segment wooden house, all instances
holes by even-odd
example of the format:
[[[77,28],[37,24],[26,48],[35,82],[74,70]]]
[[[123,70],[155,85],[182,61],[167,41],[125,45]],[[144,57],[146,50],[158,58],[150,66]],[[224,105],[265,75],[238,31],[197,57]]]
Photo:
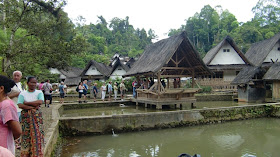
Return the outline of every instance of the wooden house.
[[[206,64],[209,69],[215,73],[214,75],[204,76],[197,78],[197,83],[198,81],[200,85],[207,86],[211,86],[213,90],[214,89],[235,89],[236,91],[236,86],[230,84],[241,70],[243,68],[249,65],[251,65],[245,56],[237,46],[233,40],[230,36],[226,36],[217,46],[213,47],[210,51],[209,50],[203,59],[204,63]]]
[[[87,65],[83,71],[82,70],[81,76],[82,80],[87,80],[92,81],[96,80],[100,81],[104,81],[110,77],[110,74],[112,70],[111,67],[108,66],[102,63],[99,63],[93,60],[91,60]]]
[[[279,101],[280,99],[280,64],[278,63],[276,63],[272,65],[268,70],[264,76],[263,79],[267,84],[272,84],[272,99],[275,101]]]
[[[63,81],[64,81],[65,85],[67,85],[69,87],[78,85],[81,80],[81,78],[80,74],[82,73],[82,69],[75,67],[69,67],[65,69],[61,69],[51,68],[50,71],[52,74],[59,74],[60,76],[60,80]]]
[[[181,34],[164,39],[157,42],[148,46],[138,60],[134,64],[130,70],[123,77],[131,76],[135,76],[139,79],[141,77],[147,78],[152,77],[156,77],[157,81],[148,89],[136,89],[137,93],[136,104],[140,103],[144,103],[146,108],[150,104],[150,106],[155,105],[157,109],[161,109],[163,105],[174,105],[177,107],[181,107],[182,103],[189,102],[193,105],[196,101],[194,94],[199,90],[198,88],[171,88],[169,81],[171,79],[183,77],[192,77],[192,87],[194,87],[195,82],[194,78],[202,75],[211,75],[211,72],[206,66],[200,57],[198,53],[187,37],[186,33],[182,32]],[[167,85],[165,88],[160,81],[161,77],[167,79]]]
[[[110,75],[110,79],[114,80],[114,79],[118,78],[122,78],[122,76],[126,74],[126,73],[129,69],[129,67],[125,64],[122,62],[121,62],[119,57],[116,57],[115,60],[114,59],[110,65],[111,69]]]
[[[244,68],[243,68],[231,83],[231,84],[236,85],[237,85],[238,97],[238,101],[243,102],[265,102],[266,92],[265,86],[265,82],[262,79],[265,73],[265,71],[263,68],[254,66],[248,66]]]

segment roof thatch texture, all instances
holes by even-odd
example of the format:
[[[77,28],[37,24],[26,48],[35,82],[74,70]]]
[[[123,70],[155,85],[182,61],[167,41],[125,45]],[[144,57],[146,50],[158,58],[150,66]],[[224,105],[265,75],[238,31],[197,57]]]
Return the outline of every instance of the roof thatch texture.
[[[85,74],[91,66],[92,65],[94,65],[97,69],[102,75],[107,77],[111,75],[110,74],[112,69],[108,66],[104,65],[106,64],[95,62],[97,61],[91,60],[87,65],[81,74],[82,77],[86,75]]]
[[[280,33],[279,33],[274,36],[274,37],[252,44],[248,51],[247,51],[245,55],[252,64],[256,66],[261,66],[261,65],[269,53],[278,41],[279,41],[280,37]]]
[[[280,80],[280,63],[276,63],[272,65],[266,73],[263,78],[264,80],[271,81],[276,80]]]
[[[125,76],[143,75],[148,74],[154,74],[160,71],[164,67],[174,67],[177,65],[173,64],[171,60],[175,61],[181,59],[181,63],[177,67],[190,68],[194,69],[196,75],[200,75],[211,74],[211,72],[206,66],[203,62],[198,53],[190,42],[185,32],[182,32],[181,34],[164,39],[157,42],[148,46],[138,60],[134,64],[131,69],[127,72]],[[181,72],[182,75],[192,75],[191,71],[185,70],[187,71]],[[168,75],[167,69],[163,75]],[[173,76],[176,72],[172,74]]]
[[[207,66],[210,70],[215,71],[232,70],[241,70],[246,67],[250,65],[244,64],[236,64],[234,65],[209,65]]]
[[[248,66],[242,69],[231,83],[232,84],[238,85],[245,84],[246,84],[253,80],[257,74],[257,78],[261,79],[263,76],[265,72],[261,67],[252,66]]]
[[[62,70],[60,70],[61,73],[67,77],[79,77],[83,70],[81,68],[73,67],[69,67],[69,68]]]
[[[79,83],[80,81],[81,83],[81,77],[67,77],[64,82],[65,84],[65,85],[69,86],[78,85]]]
[[[220,43],[207,52],[207,53],[203,59],[203,60],[206,65],[209,65],[213,59],[214,59],[216,55],[220,50],[224,44],[229,43],[242,59],[246,64],[250,64],[246,57],[245,57],[243,53],[237,46],[234,41],[230,36],[226,36]]]

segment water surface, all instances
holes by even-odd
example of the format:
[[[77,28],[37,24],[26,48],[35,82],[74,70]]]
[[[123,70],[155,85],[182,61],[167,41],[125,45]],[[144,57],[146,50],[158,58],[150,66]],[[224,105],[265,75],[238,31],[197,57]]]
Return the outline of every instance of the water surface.
[[[118,136],[106,135],[67,138],[69,144],[63,148],[61,157],[95,156],[96,157],[136,157],[140,156],[145,157],[176,157],[182,153],[187,153],[193,155],[196,153],[201,155],[201,157],[251,157],[255,156],[260,157],[278,157],[280,153],[279,145],[280,143],[280,119],[268,118],[257,119],[229,122],[217,124],[187,127],[168,129],[126,133],[118,134]]]

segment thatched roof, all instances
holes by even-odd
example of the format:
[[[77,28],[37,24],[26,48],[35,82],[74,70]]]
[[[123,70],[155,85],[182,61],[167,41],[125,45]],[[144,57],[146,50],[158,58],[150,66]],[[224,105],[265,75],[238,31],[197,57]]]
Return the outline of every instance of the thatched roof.
[[[182,32],[181,34],[164,39],[157,42],[148,46],[138,60],[134,64],[130,70],[126,73],[125,77],[128,76],[141,75],[154,74],[160,71],[164,67],[176,67],[175,62],[177,61],[178,65],[177,67],[181,68],[190,69],[188,70],[180,71],[168,70],[162,71],[162,75],[173,75],[173,76],[178,74],[192,76],[192,70],[194,70],[195,75],[208,75],[212,73],[206,66],[203,62],[198,53],[190,42],[185,32]]]
[[[206,65],[209,65],[223,46],[224,44],[229,43],[241,58],[246,64],[250,64],[249,62],[242,52],[237,46],[233,40],[230,36],[226,36],[219,44],[207,52],[207,53],[203,59],[203,60]]]
[[[269,53],[278,41],[279,41],[280,37],[280,33],[279,33],[274,36],[274,37],[252,44],[248,51],[247,51],[245,55],[253,65],[257,66],[261,66],[261,65]]]
[[[69,86],[78,85],[79,83],[80,81],[81,83],[81,77],[67,77],[64,82],[65,85]]]
[[[271,81],[276,80],[280,80],[280,63],[276,63],[272,65],[266,73],[263,78],[264,80]]]
[[[110,73],[112,69],[108,66],[104,65],[106,64],[95,62],[97,61],[92,60],[90,61],[89,62],[81,74],[82,77],[86,75],[85,74],[89,69],[91,66],[92,65],[94,65],[97,69],[102,75],[107,77],[110,76]]]
[[[233,65],[209,65],[207,66],[210,70],[215,71],[232,70],[240,70],[250,65],[244,64],[235,64]]]
[[[130,60],[126,63],[127,67],[131,68],[135,62],[136,60],[134,58],[130,58]]]
[[[59,70],[62,74],[66,76],[66,78],[69,77],[79,77],[83,70],[80,68],[74,67],[70,67],[64,70]]]
[[[231,83],[232,84],[238,85],[242,84],[246,84],[250,82],[251,81],[258,79],[261,79],[263,76],[265,72],[261,67],[252,66],[248,66],[242,69]],[[257,79],[256,77],[257,75]]]
[[[127,72],[129,69],[129,67],[128,67],[124,64],[121,62],[119,58],[116,58],[116,60],[112,66],[111,69],[110,75],[114,72],[117,67],[120,66]]]

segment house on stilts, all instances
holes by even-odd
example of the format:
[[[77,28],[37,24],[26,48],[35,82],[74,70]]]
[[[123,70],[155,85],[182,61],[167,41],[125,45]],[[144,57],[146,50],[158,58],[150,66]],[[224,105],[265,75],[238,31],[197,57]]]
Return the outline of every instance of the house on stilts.
[[[234,41],[230,36],[227,36],[216,46],[209,50],[203,59],[204,62],[210,70],[214,72],[214,75],[209,75],[198,77],[197,80],[198,83],[203,86],[208,86],[212,87],[213,90],[235,90],[237,89],[236,85],[232,85],[231,83],[237,75],[241,70],[242,69],[247,66],[251,64],[250,63],[245,56],[237,46]]]
[[[190,42],[185,32],[182,32],[181,34],[164,39],[157,42],[153,44],[148,46],[138,60],[134,64],[130,70],[123,77],[135,76],[139,80],[141,77],[147,79],[151,77],[155,77],[156,79],[155,83],[148,89],[142,89],[138,88],[137,90],[136,106],[139,102],[145,104],[145,107],[155,105],[157,109],[162,109],[162,105],[175,105],[176,108],[181,108],[183,103],[189,102],[193,105],[196,101],[194,94],[198,92],[199,88],[194,88],[195,80],[194,78],[200,76],[211,75],[212,73],[206,66],[200,57],[198,53]],[[180,78],[183,77],[192,77],[192,88],[171,88],[170,80],[176,78]],[[165,87],[160,80],[163,79],[167,80],[167,84]]]

